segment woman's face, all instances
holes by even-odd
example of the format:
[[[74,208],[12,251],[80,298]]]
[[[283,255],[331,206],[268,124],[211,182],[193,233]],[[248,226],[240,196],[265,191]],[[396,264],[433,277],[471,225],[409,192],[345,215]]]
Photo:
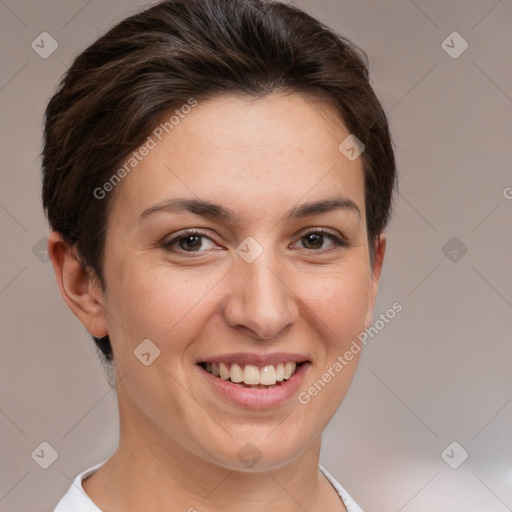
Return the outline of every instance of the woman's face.
[[[106,294],[101,298],[116,363],[122,435],[151,447],[189,454],[225,467],[247,469],[277,467],[297,457],[316,440],[347,391],[357,365],[359,347],[352,342],[370,323],[385,244],[378,245],[375,269],[370,268],[365,215],[364,184],[361,157],[350,162],[337,147],[349,134],[332,110],[310,96],[273,94],[263,99],[223,97],[201,102],[159,139],[153,134],[155,144],[115,189],[108,220],[104,267]],[[354,358],[343,357],[348,350]]]

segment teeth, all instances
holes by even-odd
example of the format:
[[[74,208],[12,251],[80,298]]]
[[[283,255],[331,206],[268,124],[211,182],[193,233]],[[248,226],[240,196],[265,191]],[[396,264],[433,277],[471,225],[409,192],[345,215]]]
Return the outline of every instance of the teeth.
[[[242,369],[238,364],[234,363],[231,365],[230,374],[230,380],[235,383],[238,383],[243,382],[244,378],[244,373]]]
[[[258,383],[265,385],[273,385],[277,382],[276,375],[276,370],[274,366],[273,365],[270,365],[263,367],[261,371],[259,372],[260,376],[260,382]]]
[[[219,366],[220,378],[224,380],[228,380],[230,375],[230,373],[228,368],[225,363],[220,363]]]
[[[284,366],[284,378],[285,380],[290,378],[295,369],[295,363],[287,362]]]
[[[268,365],[261,368],[249,364],[242,366],[236,363],[228,364],[222,363],[206,363],[205,366],[206,371],[224,380],[230,380],[235,383],[243,383],[247,385],[260,385],[272,386],[279,382],[289,379],[295,372],[297,368],[297,364],[292,362],[281,363],[276,365]]]
[[[256,385],[260,384],[260,372],[258,368],[258,367],[251,365],[246,365],[243,374],[243,380],[245,384],[249,384]]]

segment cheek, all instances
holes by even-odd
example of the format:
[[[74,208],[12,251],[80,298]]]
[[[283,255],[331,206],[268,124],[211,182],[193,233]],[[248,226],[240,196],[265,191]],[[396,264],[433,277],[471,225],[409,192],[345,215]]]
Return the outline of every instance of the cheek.
[[[354,266],[334,273],[321,279],[313,286],[305,287],[304,301],[319,320],[318,325],[324,335],[325,339],[334,342],[349,342],[363,330],[366,316],[371,301],[370,286],[370,281],[367,268]]]
[[[113,321],[113,327],[125,345],[127,339],[131,340],[132,350],[143,340],[147,338],[153,341],[162,351],[175,353],[179,351],[200,332],[208,315],[208,295],[214,288],[219,279],[213,272],[208,275],[186,275],[175,268],[157,266],[151,267],[142,264],[123,262],[111,274],[112,284],[108,298],[107,307],[118,321]]]
[[[305,406],[301,411],[301,420],[306,424],[312,421],[321,422],[323,428],[335,412],[346,394],[354,376],[362,350],[357,336],[364,330],[364,324],[370,301],[370,280],[367,267],[355,265],[319,280],[316,285],[309,288],[310,292],[305,302],[310,313],[310,323],[314,322],[315,338],[321,337],[321,343],[317,344],[315,352],[317,363],[297,399]]]

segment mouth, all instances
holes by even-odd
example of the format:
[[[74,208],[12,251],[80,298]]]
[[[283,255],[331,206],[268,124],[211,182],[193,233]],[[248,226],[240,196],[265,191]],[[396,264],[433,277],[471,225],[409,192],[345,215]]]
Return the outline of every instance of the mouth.
[[[240,362],[215,362],[203,361],[198,364],[207,372],[217,378],[247,388],[266,389],[270,389],[281,386],[293,376],[306,361],[295,362],[287,361],[275,364],[257,365]]]

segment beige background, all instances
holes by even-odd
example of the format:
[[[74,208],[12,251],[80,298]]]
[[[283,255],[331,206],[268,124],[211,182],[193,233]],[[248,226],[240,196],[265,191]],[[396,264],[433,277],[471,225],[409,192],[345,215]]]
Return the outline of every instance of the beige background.
[[[397,150],[401,182],[394,220],[388,231],[389,246],[376,314],[383,312],[397,300],[404,310],[367,345],[352,389],[325,433],[322,460],[367,512],[457,511],[502,512],[512,509],[512,355],[510,325],[512,298],[512,179],[512,3],[507,0],[389,0],[295,0],[297,4],[351,38],[369,53],[374,86],[389,114]],[[0,510],[16,512],[51,511],[78,472],[108,457],[116,447],[118,423],[115,396],[97,359],[92,340],[62,302],[51,267],[36,245],[48,232],[40,201],[41,114],[56,84],[77,53],[118,20],[143,7],[143,2],[84,0],[0,0],[0,59],[1,147],[0,232],[1,240],[0,297],[2,340],[0,414]],[[44,30],[58,42],[58,49],[46,59],[39,57],[30,44]],[[30,455],[44,441],[58,451],[58,459],[44,471]],[[470,44],[457,59],[450,57],[440,44],[455,30]],[[457,469],[450,468],[440,455],[453,440],[462,446],[449,453],[455,461],[465,449],[470,457]],[[447,39],[454,52],[461,48],[460,41]],[[453,236],[457,245],[442,249]],[[469,249],[461,259],[461,243]]]

